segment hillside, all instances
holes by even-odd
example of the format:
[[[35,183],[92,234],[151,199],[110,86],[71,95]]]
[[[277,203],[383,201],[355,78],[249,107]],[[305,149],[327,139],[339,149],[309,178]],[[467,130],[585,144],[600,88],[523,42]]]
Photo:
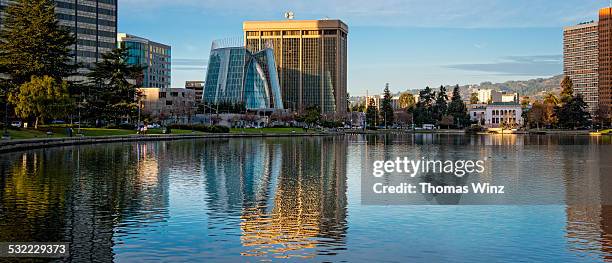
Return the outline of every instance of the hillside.
[[[536,98],[542,96],[544,91],[545,93],[550,91],[558,93],[560,90],[560,84],[563,78],[563,74],[549,78],[542,78],[520,81],[509,81],[501,83],[484,82],[480,84],[460,86],[461,90],[461,94],[463,98],[469,98],[470,94],[478,89],[490,89],[509,92],[516,92],[523,96],[527,96]],[[417,95],[420,90],[410,90],[408,91]],[[454,86],[449,85],[445,87],[450,92]],[[434,91],[438,89],[438,87],[432,87]]]
[[[534,79],[523,81],[509,81],[502,83],[498,83],[484,82],[478,85],[471,85],[469,88],[474,89],[490,89],[502,91],[512,92],[516,92],[523,96],[537,97],[543,93],[541,92],[547,92],[551,91],[555,92],[559,92],[560,88],[560,84],[563,78],[563,74],[549,78],[542,78]],[[468,88],[468,85],[463,87]]]

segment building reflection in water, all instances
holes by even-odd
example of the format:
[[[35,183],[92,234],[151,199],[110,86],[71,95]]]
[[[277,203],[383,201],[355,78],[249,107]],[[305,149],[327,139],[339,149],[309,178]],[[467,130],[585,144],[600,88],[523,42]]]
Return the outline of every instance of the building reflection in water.
[[[317,255],[333,255],[335,251],[344,249],[347,226],[346,217],[347,202],[346,169],[347,141],[342,137],[329,137],[331,138],[238,140],[213,142],[206,148],[204,167],[211,221],[227,219],[227,215],[238,215],[240,219],[240,239],[244,250],[241,255],[274,258],[311,258]]]
[[[612,191],[612,175],[609,171],[612,167],[612,150],[608,148],[600,148],[590,145],[584,147],[579,151],[565,152],[563,157],[568,160],[574,159],[579,155],[584,154],[587,160],[586,168],[579,177],[568,172],[565,176],[567,201],[566,213],[567,217],[566,234],[570,249],[580,253],[586,253],[594,258],[603,257],[604,262],[612,262]],[[563,161],[565,166],[573,162]],[[574,167],[565,167],[570,172]]]
[[[0,221],[0,240],[19,242],[28,241],[51,242],[71,242],[70,255],[65,261],[84,262],[98,261],[103,262],[113,261],[114,238],[123,234],[116,231],[117,227],[123,224],[143,224],[135,222],[145,222],[149,224],[165,220],[168,212],[163,210],[168,206],[167,179],[158,175],[162,169],[154,158],[151,145],[132,144],[130,145],[116,145],[57,148],[9,155],[0,162],[1,181],[0,202],[1,206]],[[157,150],[155,155],[161,154]]]

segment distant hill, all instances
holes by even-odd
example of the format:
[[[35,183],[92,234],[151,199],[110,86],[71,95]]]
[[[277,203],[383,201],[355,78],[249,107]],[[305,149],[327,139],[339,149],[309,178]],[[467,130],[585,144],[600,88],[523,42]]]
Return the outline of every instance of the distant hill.
[[[563,78],[563,74],[549,78],[542,78],[520,81],[509,81],[502,83],[483,82],[483,83],[472,85],[466,85],[460,86],[461,90],[461,94],[463,98],[469,98],[470,94],[478,89],[490,89],[509,92],[516,92],[520,94],[520,96],[527,96],[535,98],[542,97],[543,93],[552,91],[553,92],[559,93],[560,89],[560,84]],[[415,94],[418,94],[419,90],[412,90],[408,92]],[[452,91],[453,86],[446,86],[448,91]],[[432,87],[436,91],[439,87]]]
[[[468,89],[491,89],[500,91],[513,92],[519,93],[522,96],[538,97],[542,95],[542,93],[549,92],[560,92],[560,84],[564,76],[563,75],[559,75],[549,78],[542,78],[534,79],[523,81],[509,81],[502,83],[498,83],[484,82],[478,85],[472,85],[463,87],[466,93]]]

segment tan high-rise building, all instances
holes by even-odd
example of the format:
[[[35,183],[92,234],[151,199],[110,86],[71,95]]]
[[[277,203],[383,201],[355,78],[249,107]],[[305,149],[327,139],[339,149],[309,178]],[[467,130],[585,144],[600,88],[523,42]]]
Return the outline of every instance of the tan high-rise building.
[[[253,52],[272,46],[274,50],[275,60],[278,70],[282,96],[285,108],[301,111],[310,106],[320,106],[322,113],[345,113],[347,106],[347,44],[348,26],[340,20],[286,20],[284,21],[250,21],[244,22],[243,27],[246,47]]]
[[[591,113],[595,113],[599,105],[598,74],[599,61],[598,58],[598,44],[599,40],[598,35],[598,22],[589,22],[580,24],[575,26],[565,27],[563,32],[564,42],[564,74],[572,79],[574,85],[574,89],[577,94],[581,94],[588,105]]]
[[[599,31],[598,29],[599,37],[599,87],[600,107],[605,110],[608,114],[612,113],[612,8],[602,8],[599,13]]]

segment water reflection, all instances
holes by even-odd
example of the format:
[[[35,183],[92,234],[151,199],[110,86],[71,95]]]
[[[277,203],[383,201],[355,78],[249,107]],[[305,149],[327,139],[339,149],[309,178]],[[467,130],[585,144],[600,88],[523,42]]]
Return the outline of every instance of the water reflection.
[[[311,258],[318,254],[334,255],[334,250],[343,249],[346,227],[346,144],[342,137],[323,139],[281,139],[271,143],[263,143],[257,140],[232,140],[228,142],[213,142],[206,148],[204,166],[211,220],[225,220],[225,215],[235,214],[240,216],[241,243],[246,249],[240,254],[247,256],[282,258]]]
[[[401,261],[399,255],[412,255],[419,261],[434,261],[467,257],[473,260],[512,259],[512,255],[522,255],[534,261],[558,260],[563,261],[612,261],[612,209],[604,200],[612,200],[612,180],[605,171],[610,170],[610,156],[588,151],[589,147],[611,145],[610,137],[493,135],[489,136],[423,135],[391,135],[355,135],[315,138],[230,139],[111,144],[57,148],[0,155],[0,241],[66,241],[72,243],[70,258],[61,261],[210,261],[310,260],[317,261],[362,261],[374,254],[378,260]],[[480,145],[534,145],[533,152],[513,152],[504,169],[527,177],[530,171],[513,165],[512,159],[535,158],[540,162],[559,163],[558,177],[546,177],[550,184],[559,185],[567,199],[573,198],[583,205],[540,208],[501,206],[468,207],[422,206],[360,206],[360,161],[366,156],[389,158],[393,152],[434,155],[444,159],[469,154],[473,160],[488,153]],[[583,145],[584,151],[565,151],[558,145]],[[584,180],[576,176],[580,172],[601,175]],[[481,253],[482,244],[500,244]],[[493,174],[485,174],[482,180],[493,180]],[[446,204],[458,202],[454,199],[439,201]],[[536,230],[540,235],[528,235],[529,230]],[[473,151],[461,151],[468,145]],[[435,183],[441,178],[427,178]]]

